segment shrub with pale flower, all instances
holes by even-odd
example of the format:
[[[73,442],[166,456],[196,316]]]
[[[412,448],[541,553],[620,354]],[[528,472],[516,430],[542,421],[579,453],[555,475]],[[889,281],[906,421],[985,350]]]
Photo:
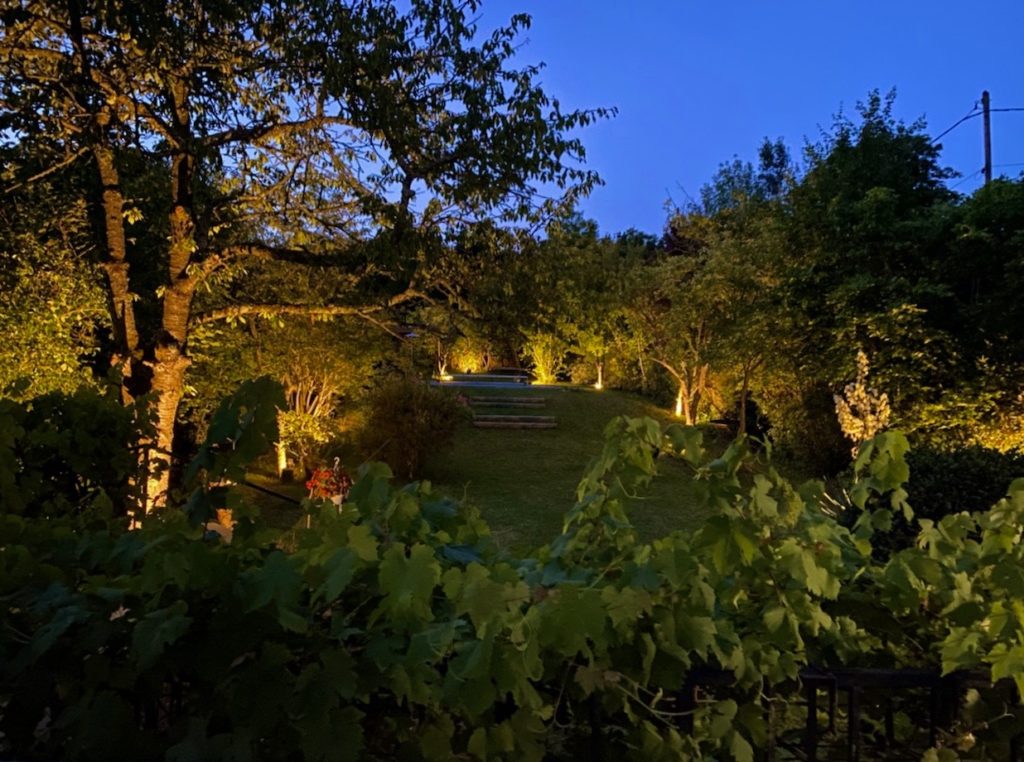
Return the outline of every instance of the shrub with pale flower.
[[[888,395],[870,388],[867,384],[869,365],[868,357],[862,350],[858,350],[857,363],[857,376],[855,381],[846,385],[841,395],[833,395],[839,424],[846,437],[854,443],[852,450],[854,455],[861,444],[874,436],[888,426],[891,418],[891,412]]]

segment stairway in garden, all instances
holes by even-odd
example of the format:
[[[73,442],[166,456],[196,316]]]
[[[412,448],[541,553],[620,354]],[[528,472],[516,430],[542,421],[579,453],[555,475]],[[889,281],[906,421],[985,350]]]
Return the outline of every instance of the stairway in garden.
[[[553,416],[530,414],[482,414],[474,413],[473,425],[478,428],[503,429],[547,429],[557,427],[557,419]],[[469,398],[470,405],[474,407],[483,407],[493,409],[537,409],[546,407],[546,397],[496,397],[474,396]]]

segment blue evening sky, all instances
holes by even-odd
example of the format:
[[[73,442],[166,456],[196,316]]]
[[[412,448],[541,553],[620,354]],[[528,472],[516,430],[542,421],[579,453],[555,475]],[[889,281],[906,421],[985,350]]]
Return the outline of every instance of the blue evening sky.
[[[897,89],[895,115],[909,122],[924,115],[934,136],[969,112],[985,88],[991,92],[992,107],[1024,107],[1024,0],[777,0],[483,0],[480,28],[491,28],[519,11],[534,18],[516,61],[548,64],[541,81],[566,109],[615,105],[619,116],[582,131],[589,163],[607,182],[582,204],[582,212],[598,221],[602,232],[613,233],[632,227],[658,234],[664,225],[666,200],[684,201],[710,179],[719,164],[735,156],[753,160],[763,137],[782,137],[797,156],[806,138],[814,139],[840,108],[850,115],[871,89]],[[1024,169],[1024,112],[993,114],[993,161],[996,172],[1015,176]],[[944,139],[943,162],[968,177],[983,166],[982,121],[979,117],[963,124]],[[960,192],[973,190],[982,178],[952,180]]]

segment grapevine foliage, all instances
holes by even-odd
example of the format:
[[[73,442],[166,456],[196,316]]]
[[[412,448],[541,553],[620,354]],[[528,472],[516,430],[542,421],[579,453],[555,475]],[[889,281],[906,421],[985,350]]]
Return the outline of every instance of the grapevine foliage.
[[[275,390],[255,385],[245,390],[253,399],[226,404],[193,471],[195,490],[185,511],[165,510],[132,532],[115,520],[70,515],[39,520],[8,512],[0,515],[0,701],[2,744],[23,758],[310,759],[548,759],[593,753],[647,760],[752,759],[767,737],[763,703],[770,685],[774,702],[795,696],[798,673],[807,664],[940,665],[946,671],[984,666],[1024,688],[1024,479],[1012,484],[1008,497],[987,512],[922,522],[917,547],[900,550],[881,566],[872,560],[871,538],[906,506],[906,441],[899,433],[882,433],[861,448],[850,496],[863,513],[849,529],[825,512],[822,484],[792,485],[740,439],[717,458],[706,451],[700,430],[623,417],[608,424],[604,449],[588,468],[561,534],[526,560],[500,554],[476,511],[439,495],[426,482],[396,488],[386,465],[364,466],[340,514],[330,504],[309,502],[310,526],[304,521],[284,538],[265,530],[251,507],[230,544],[209,537],[201,525],[216,507],[241,505],[221,481],[263,442],[274,441],[260,402],[277,400]],[[677,457],[689,465],[710,518],[700,529],[642,543],[630,523],[627,503],[656,476],[658,457]],[[688,675],[703,667],[728,670],[733,684],[684,714],[677,697]],[[1002,716],[980,740],[992,746],[1021,726],[1023,715],[992,688],[973,703],[979,713],[988,701]]]

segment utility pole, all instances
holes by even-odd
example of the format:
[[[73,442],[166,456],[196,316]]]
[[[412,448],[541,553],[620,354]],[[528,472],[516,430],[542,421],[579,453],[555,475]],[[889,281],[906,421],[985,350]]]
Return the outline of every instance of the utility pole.
[[[990,114],[990,100],[989,91],[983,91],[981,100],[983,111],[984,147],[984,176],[985,184],[988,185],[992,179],[991,131]]]

